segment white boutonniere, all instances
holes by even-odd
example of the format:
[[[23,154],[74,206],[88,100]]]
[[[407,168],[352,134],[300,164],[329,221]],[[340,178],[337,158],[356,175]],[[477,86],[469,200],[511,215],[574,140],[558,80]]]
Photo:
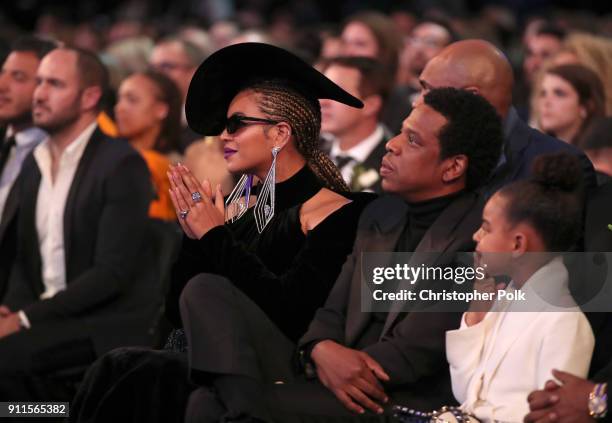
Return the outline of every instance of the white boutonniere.
[[[353,175],[351,179],[351,187],[350,187],[352,191],[362,191],[371,187],[381,178],[377,170],[372,168],[366,168],[362,165],[356,165],[353,169]]]

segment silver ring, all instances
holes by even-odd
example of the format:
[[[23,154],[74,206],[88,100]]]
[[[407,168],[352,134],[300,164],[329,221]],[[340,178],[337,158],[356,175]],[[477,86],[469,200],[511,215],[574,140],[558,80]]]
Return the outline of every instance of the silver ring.
[[[197,191],[196,191],[191,194],[191,196],[192,200],[196,203],[202,201],[202,197],[200,193]]]
[[[184,220],[185,220],[190,210],[189,209],[187,210],[181,210],[179,213],[180,218]]]

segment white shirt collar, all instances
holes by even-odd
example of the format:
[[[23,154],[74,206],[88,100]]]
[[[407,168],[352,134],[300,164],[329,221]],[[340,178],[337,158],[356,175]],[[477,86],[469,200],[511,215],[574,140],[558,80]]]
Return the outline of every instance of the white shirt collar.
[[[347,150],[341,150],[337,139],[333,139],[330,155],[333,158],[340,156],[348,156],[352,158],[357,162],[360,163],[364,162],[371,153],[377,146],[384,135],[384,129],[382,125],[378,124],[373,132],[355,146]]]
[[[61,160],[66,163],[73,163],[80,159],[91,137],[97,126],[97,122],[95,121],[88,126],[76,137],[74,141],[70,143],[62,153]],[[51,146],[49,138],[48,136],[42,143],[35,148],[34,155],[37,160],[38,161],[42,159],[42,155],[46,156],[46,160],[50,160],[51,156]]]

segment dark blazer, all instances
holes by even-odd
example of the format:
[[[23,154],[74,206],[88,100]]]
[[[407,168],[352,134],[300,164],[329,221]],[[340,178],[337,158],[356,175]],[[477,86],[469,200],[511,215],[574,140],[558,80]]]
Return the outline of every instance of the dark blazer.
[[[585,251],[592,252],[612,252],[612,231],[608,227],[612,222],[612,182],[608,182],[592,191],[588,198],[586,211],[585,232]],[[606,366],[612,358],[612,312],[587,312],[586,314],[595,335],[596,342],[589,374],[592,375]],[[578,276],[575,282],[579,287],[584,287],[587,282],[593,293],[599,292],[610,271],[611,262],[605,265],[605,261],[587,262],[589,266],[587,269],[579,269]],[[608,371],[612,377],[612,365],[608,365]]]
[[[100,353],[119,345],[148,343],[146,331],[156,310],[155,298],[160,299],[160,293],[154,290],[155,268],[147,230],[149,223],[147,215],[151,196],[150,177],[144,159],[125,142],[107,137],[97,128],[84,151],[79,163],[68,195],[64,213],[64,241],[67,287],[50,299],[38,299],[44,291],[41,270],[41,258],[36,223],[36,206],[41,174],[33,155],[29,155],[24,162],[18,182],[21,195],[19,209],[17,254],[4,301],[12,310],[24,310],[33,327],[63,320],[77,319],[91,326],[91,335],[96,351]]]
[[[445,355],[445,334],[447,330],[459,328],[461,313],[403,312],[393,309],[386,316],[386,320],[377,342],[362,349],[381,364],[392,380],[388,385],[393,391],[416,392],[428,401],[423,406],[436,407],[453,402],[448,365]],[[361,269],[363,252],[393,252],[407,220],[407,207],[402,200],[393,196],[385,196],[371,203],[361,217],[353,252],[348,258],[324,307],[319,309],[307,332],[299,343],[299,349],[307,349],[317,341],[329,339],[353,348],[372,323],[373,314],[361,312]],[[415,251],[443,253],[434,261],[431,255],[423,262],[427,265],[443,265],[445,253],[461,251],[473,251],[474,244],[471,238],[481,223],[482,199],[474,193],[465,193],[454,200],[442,213],[426,233]]]
[[[19,198],[19,189],[18,184],[14,183],[7,197],[0,222],[0,299],[2,299],[5,293],[12,265],[15,259],[16,247],[17,213]]]
[[[503,186],[518,180],[525,179],[531,175],[531,167],[535,158],[541,155],[563,151],[578,156],[582,165],[585,190],[589,190],[597,186],[597,182],[595,172],[591,162],[583,152],[574,146],[542,133],[530,127],[519,118],[515,110],[511,109],[505,123],[505,133],[504,152],[506,161],[502,165],[495,169],[485,188],[485,193],[489,196]]]

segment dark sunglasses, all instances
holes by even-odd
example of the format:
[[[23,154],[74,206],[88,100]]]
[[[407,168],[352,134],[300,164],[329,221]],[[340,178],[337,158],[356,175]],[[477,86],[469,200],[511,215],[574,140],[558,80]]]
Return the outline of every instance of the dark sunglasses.
[[[226,119],[225,128],[228,134],[235,134],[238,130],[251,124],[275,124],[279,123],[279,121],[261,118],[245,116],[241,115],[232,115],[231,117]]]

